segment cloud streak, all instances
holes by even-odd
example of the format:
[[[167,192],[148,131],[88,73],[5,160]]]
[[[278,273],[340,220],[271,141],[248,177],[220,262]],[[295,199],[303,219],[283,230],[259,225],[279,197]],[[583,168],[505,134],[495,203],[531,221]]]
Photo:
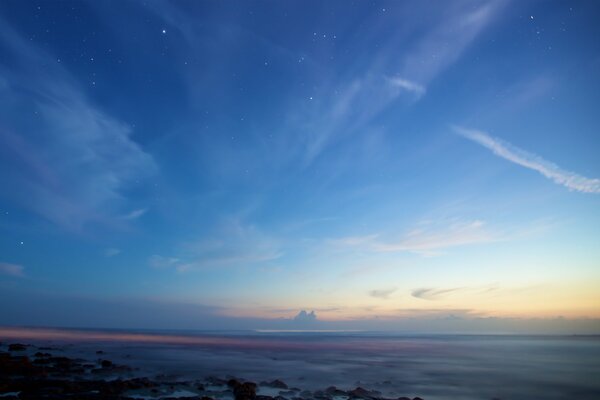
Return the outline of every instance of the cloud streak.
[[[24,277],[24,267],[20,265],[8,263],[0,262],[0,274],[15,277]]]
[[[485,132],[461,127],[453,127],[454,131],[458,134],[490,150],[496,155],[518,165],[538,172],[547,178],[558,184],[566,187],[570,190],[586,193],[600,193],[600,179],[594,178],[588,178],[573,172],[562,169],[557,165],[544,159],[537,155],[526,151],[498,138],[493,137]]]
[[[424,95],[426,91],[425,87],[415,82],[405,79],[398,77],[388,78],[388,81],[392,87],[400,89],[406,91],[414,93],[416,96],[418,98]]]
[[[437,289],[433,288],[420,288],[412,290],[411,294],[413,297],[425,300],[439,300],[447,295],[457,291],[461,290],[461,288]]]
[[[495,242],[504,239],[503,235],[485,228],[485,222],[480,220],[456,220],[441,224],[426,224],[413,229],[397,240],[381,239],[381,235],[377,234],[353,237],[346,237],[332,240],[331,243],[336,246],[360,248],[364,250],[383,253],[390,252],[409,252],[427,256],[434,256],[439,254],[441,250],[462,246]]]
[[[148,210],[147,208],[142,208],[144,209],[136,209],[127,214],[123,216],[123,219],[130,220],[138,219],[139,218],[145,214]]]
[[[254,266],[278,259],[284,255],[277,240],[265,234],[253,225],[245,224],[236,219],[228,219],[216,229],[211,231],[205,236],[198,240],[182,244],[175,257],[166,257],[159,255],[150,256],[149,263],[151,267],[161,269],[173,269],[179,272],[184,272],[208,268],[219,267]]]
[[[386,300],[395,292],[396,292],[397,288],[390,288],[388,289],[376,289],[369,291],[369,295],[372,297]]]

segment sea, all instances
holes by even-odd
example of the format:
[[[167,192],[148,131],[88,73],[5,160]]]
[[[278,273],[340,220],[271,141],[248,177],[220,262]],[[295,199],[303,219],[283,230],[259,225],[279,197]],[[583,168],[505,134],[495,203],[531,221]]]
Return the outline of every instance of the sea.
[[[323,390],[331,386],[346,390],[358,387],[378,391],[387,398],[420,397],[426,400],[451,399],[477,400],[484,399],[540,400],[563,399],[600,399],[600,336],[486,335],[407,334],[384,332],[231,331],[223,332],[177,331],[131,331],[0,327],[1,351],[9,343],[18,342],[50,347],[64,355],[86,359],[96,359],[100,350],[103,358],[133,367],[140,376],[165,376],[175,380],[190,380],[216,377],[227,379],[232,377],[257,382],[280,379],[290,386],[312,391]]]

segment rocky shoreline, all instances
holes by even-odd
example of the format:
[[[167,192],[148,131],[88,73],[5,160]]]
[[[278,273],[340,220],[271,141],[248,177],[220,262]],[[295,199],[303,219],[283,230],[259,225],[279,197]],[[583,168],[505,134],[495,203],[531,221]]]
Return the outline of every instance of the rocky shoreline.
[[[125,365],[116,364],[104,357],[104,352],[99,350],[95,354],[97,358],[93,361],[56,355],[56,348],[12,343],[7,346],[7,351],[0,351],[0,400],[57,399],[106,400],[110,399],[147,400],[154,399],[171,400],[356,400],[423,400],[419,398],[402,397],[393,399],[387,399],[378,392],[359,387],[351,390],[343,390],[333,386],[321,390],[311,391],[289,386],[284,382],[278,379],[256,383],[233,377],[222,378],[216,377],[208,377],[203,379],[180,381],[166,376],[144,377],[137,376],[139,372]]]

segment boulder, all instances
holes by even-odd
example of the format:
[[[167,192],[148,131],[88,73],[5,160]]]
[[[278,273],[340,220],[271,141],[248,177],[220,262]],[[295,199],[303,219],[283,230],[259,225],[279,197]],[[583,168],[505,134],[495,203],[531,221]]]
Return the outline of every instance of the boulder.
[[[8,346],[8,350],[11,351],[25,351],[26,349],[26,345],[18,343],[14,343],[16,344],[11,344]]]

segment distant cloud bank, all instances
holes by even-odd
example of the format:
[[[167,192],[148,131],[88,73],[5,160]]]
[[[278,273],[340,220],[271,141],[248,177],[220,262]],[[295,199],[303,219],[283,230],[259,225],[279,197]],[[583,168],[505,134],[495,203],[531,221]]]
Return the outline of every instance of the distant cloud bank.
[[[316,311],[312,311],[308,312],[306,310],[302,310],[294,317],[294,321],[306,323],[307,322],[313,322],[317,320],[317,316],[315,312]]]

